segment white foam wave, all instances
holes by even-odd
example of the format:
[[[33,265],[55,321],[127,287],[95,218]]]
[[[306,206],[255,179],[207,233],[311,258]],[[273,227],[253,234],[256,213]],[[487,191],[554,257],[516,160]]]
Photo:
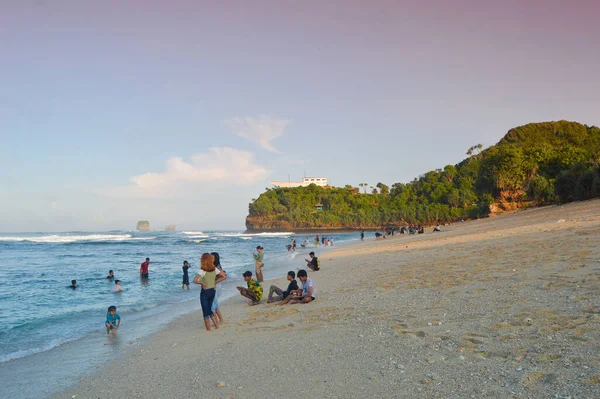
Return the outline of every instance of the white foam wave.
[[[91,234],[89,235],[49,235],[45,236],[17,237],[19,236],[11,237],[0,237],[0,241],[19,242],[51,243],[69,243],[81,241],[95,242],[106,241],[119,241],[152,240],[157,237],[134,237],[130,234],[115,235],[107,234]]]
[[[265,232],[261,233],[215,233],[216,236],[227,237],[284,237],[289,236],[295,234],[292,232]]]
[[[240,237],[241,239],[246,240],[252,240],[252,237],[242,237],[244,236]]]
[[[204,235],[204,233],[200,231],[184,231],[182,232],[181,233],[181,234],[190,235]]]
[[[23,350],[19,350],[2,356],[0,356],[0,363],[16,359],[25,357],[33,354],[50,350],[56,348],[62,344],[76,340],[79,337],[73,337],[69,338],[58,338],[51,340],[45,344],[37,347]]]
[[[204,234],[201,234],[197,235],[189,235],[184,238],[188,239],[194,239],[209,238],[209,235]]]

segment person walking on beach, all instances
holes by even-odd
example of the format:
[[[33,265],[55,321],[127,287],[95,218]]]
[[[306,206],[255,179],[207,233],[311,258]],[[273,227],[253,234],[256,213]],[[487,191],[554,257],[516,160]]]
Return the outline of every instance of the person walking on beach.
[[[287,279],[289,282],[287,290],[283,291],[278,287],[274,285],[271,285],[268,296],[267,303],[271,303],[281,301],[289,296],[292,291],[298,290],[298,286],[297,282],[295,278],[295,272],[290,270],[287,274]],[[276,294],[276,296],[273,295]]]
[[[222,288],[221,282],[225,280],[227,276],[226,272],[222,268],[220,261],[220,256],[217,252],[212,252],[211,255],[213,258],[213,263],[215,267],[219,272],[220,279],[216,282],[215,295],[211,309],[217,317],[219,324],[223,324],[224,322],[222,314],[219,308],[218,300],[221,294]]]
[[[257,280],[252,279],[252,271],[246,271],[243,275],[244,279],[247,284],[247,288],[242,287],[240,286],[236,287],[242,296],[251,300],[250,305],[257,305],[262,298],[263,292],[263,288]]]
[[[183,263],[182,270],[183,270],[183,274],[182,291],[187,285],[187,288],[188,292],[190,288],[189,287],[190,283],[189,282],[189,278],[188,271],[191,266],[190,265],[186,259]]]
[[[264,263],[263,262],[264,256],[263,247],[259,245],[259,246],[256,247],[257,253],[252,255],[255,261],[256,275],[258,282],[262,282],[263,280],[262,268],[264,267]]]
[[[201,257],[200,262],[201,268],[199,274],[196,275],[193,281],[195,284],[199,284],[201,287],[200,299],[203,315],[206,330],[211,331],[210,323],[211,319],[216,330],[218,327],[218,322],[212,310],[212,306],[215,294],[215,284],[221,281],[213,262],[213,257],[208,253],[204,253]]]
[[[145,261],[140,265],[140,277],[144,279],[148,279],[149,277],[149,268],[150,258],[147,257]]]

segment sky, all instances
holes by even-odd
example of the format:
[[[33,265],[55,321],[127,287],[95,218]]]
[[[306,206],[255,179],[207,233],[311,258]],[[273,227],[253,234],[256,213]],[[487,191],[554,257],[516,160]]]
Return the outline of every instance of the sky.
[[[137,220],[149,220],[155,230],[174,223],[180,229],[243,229],[249,202],[270,186],[269,180],[298,180],[304,175],[328,178],[333,186],[407,182],[428,171],[461,161],[472,144],[494,145],[510,128],[528,123],[563,119],[600,126],[600,3],[594,0],[556,1],[476,1],[328,0],[284,1],[105,0],[101,2],[73,0],[0,0],[0,232],[134,230]]]

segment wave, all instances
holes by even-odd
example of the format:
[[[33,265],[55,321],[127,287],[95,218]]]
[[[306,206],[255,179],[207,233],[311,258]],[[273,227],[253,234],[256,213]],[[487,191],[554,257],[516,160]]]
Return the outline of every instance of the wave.
[[[285,237],[290,236],[296,234],[292,232],[264,232],[262,233],[215,233],[215,236],[226,237]]]
[[[9,237],[11,236],[0,236],[0,241],[11,242],[22,242],[45,243],[61,243],[84,242],[118,241],[127,241],[150,240],[157,238],[155,237],[134,237],[130,234],[122,234],[118,235],[110,234],[92,234],[88,235],[60,235],[34,236],[27,237],[19,236]]]
[[[188,239],[202,239],[209,238],[209,235],[203,234],[199,234],[197,235],[188,235],[185,237],[183,238]]]
[[[180,233],[182,234],[189,235],[203,235],[205,234],[201,231],[184,231]]]
[[[57,338],[49,341],[45,344],[37,347],[13,352],[0,356],[0,363],[16,359],[25,357],[33,354],[50,350],[55,348],[65,343],[72,342],[82,337],[79,336],[73,336],[75,337],[63,338]]]

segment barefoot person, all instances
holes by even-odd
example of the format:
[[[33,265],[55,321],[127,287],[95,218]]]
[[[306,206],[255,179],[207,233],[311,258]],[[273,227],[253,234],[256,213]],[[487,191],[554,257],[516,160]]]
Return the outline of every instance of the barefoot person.
[[[201,286],[201,290],[200,299],[204,320],[206,330],[210,332],[210,321],[212,320],[215,328],[218,328],[218,322],[216,317],[211,309],[215,294],[215,285],[223,279],[218,274],[213,262],[213,257],[208,253],[204,253],[200,258],[201,269],[192,282]]]
[[[289,282],[287,290],[284,291],[275,285],[271,285],[269,292],[267,303],[271,303],[281,301],[289,296],[292,291],[298,290],[298,286],[297,282],[295,278],[295,272],[290,270],[287,274],[287,279]]]
[[[316,257],[314,252],[309,252],[310,260],[308,259],[304,259],[307,263],[307,267],[311,269],[312,271],[316,271],[320,270],[320,262],[317,257]]]
[[[222,286],[221,282],[225,280],[227,276],[226,272],[222,268],[220,261],[220,256],[217,252],[212,252],[211,254],[213,258],[213,263],[215,267],[219,272],[220,278],[216,284],[215,295],[211,309],[217,317],[219,324],[223,324],[224,322],[222,314],[219,308],[218,300],[221,294]]]
[[[246,271],[243,275],[244,279],[247,284],[247,288],[245,288],[240,286],[236,287],[242,296],[251,300],[250,305],[255,305],[259,303],[262,298],[263,292],[262,286],[260,284],[257,280],[252,279],[252,271]]]
[[[299,270],[297,274],[298,277],[302,283],[302,289],[294,291],[285,299],[279,305],[290,304],[305,303],[310,303],[316,299],[316,286],[312,280],[308,276],[306,270]]]
[[[263,281],[262,267],[263,268],[264,266],[263,260],[264,258],[264,254],[263,249],[265,249],[261,246],[256,246],[257,253],[252,255],[255,261],[255,265],[256,269],[255,269],[258,283]]]
[[[113,336],[115,336],[119,327],[120,327],[121,319],[116,310],[117,310],[116,306],[110,306],[107,312],[105,325],[106,327],[106,333],[108,334],[112,333]]]
[[[183,272],[182,291],[186,286],[187,288],[188,292],[189,290],[189,284],[190,286],[189,280],[189,276],[188,271],[191,266],[187,260],[185,260],[184,259],[183,264],[182,268]]]

